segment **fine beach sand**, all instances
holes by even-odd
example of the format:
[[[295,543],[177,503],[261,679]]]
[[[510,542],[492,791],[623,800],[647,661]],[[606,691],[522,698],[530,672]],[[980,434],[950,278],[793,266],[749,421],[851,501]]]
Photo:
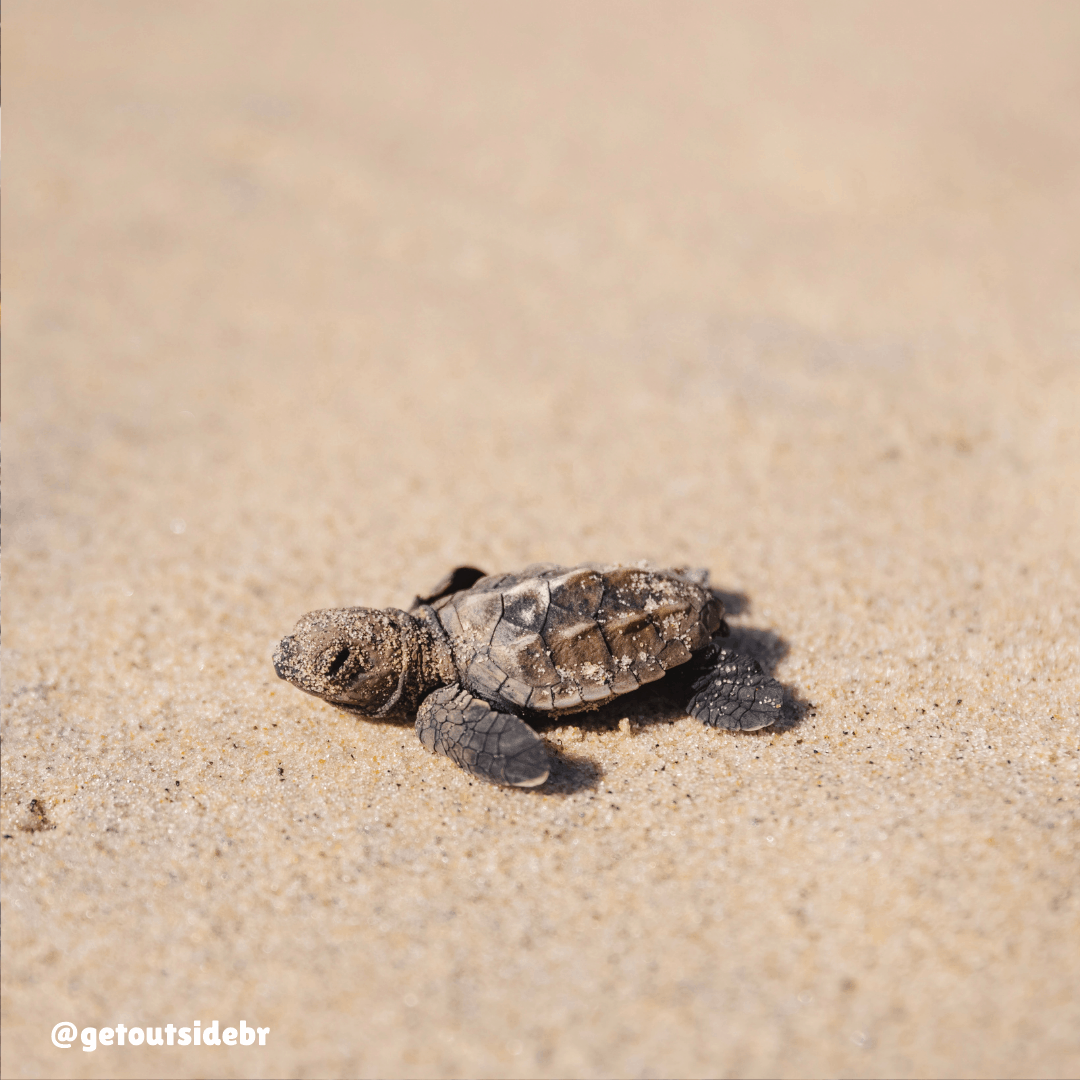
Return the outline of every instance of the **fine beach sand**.
[[[3,747],[3,1073],[4,1077],[1073,1076],[1080,1072],[1080,83],[1080,9],[1074,4],[712,5],[29,4],[5,9]],[[535,562],[638,561],[705,567],[728,599],[734,639],[785,684],[788,718],[777,729],[743,736],[701,729],[664,687],[543,730],[556,760],[550,782],[532,792],[488,787],[420,747],[410,726],[358,721],[276,680],[272,646],[308,609],[402,605],[461,562],[500,572]],[[54,1049],[52,1027],[240,1025],[269,1027],[266,1047]]]

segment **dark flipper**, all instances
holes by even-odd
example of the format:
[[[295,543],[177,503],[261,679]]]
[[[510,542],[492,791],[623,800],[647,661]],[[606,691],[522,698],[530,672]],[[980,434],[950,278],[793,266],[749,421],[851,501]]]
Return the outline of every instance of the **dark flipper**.
[[[549,772],[547,753],[542,740],[531,727],[514,714],[496,711],[492,706],[456,684],[436,690],[423,701],[417,713],[416,730],[422,744],[430,750],[448,757],[470,773],[496,783],[522,787],[538,786],[547,779]]]
[[[780,719],[783,696],[781,685],[765,674],[753,658],[721,647],[714,642],[702,658],[707,667],[692,685],[694,693],[688,705],[687,712],[708,726],[733,730],[753,731],[770,725]]]
[[[409,610],[413,610],[421,604],[430,604],[439,599],[452,594],[469,588],[479,580],[486,576],[485,572],[473,567],[464,566],[456,568],[449,573],[434,587],[429,595],[423,597],[417,596]]]

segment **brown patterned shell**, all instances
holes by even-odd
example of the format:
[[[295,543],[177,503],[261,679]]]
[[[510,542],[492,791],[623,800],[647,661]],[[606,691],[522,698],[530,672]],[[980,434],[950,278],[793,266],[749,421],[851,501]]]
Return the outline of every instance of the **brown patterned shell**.
[[[463,684],[483,696],[542,711],[572,711],[596,706],[657,679],[706,645],[721,624],[722,606],[709,591],[675,571],[594,565],[570,568],[538,564],[522,573],[482,578],[471,587],[431,603],[448,636]]]

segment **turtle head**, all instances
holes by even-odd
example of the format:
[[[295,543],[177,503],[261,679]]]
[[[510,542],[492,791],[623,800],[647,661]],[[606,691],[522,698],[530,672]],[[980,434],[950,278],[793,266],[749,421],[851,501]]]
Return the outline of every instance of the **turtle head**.
[[[328,702],[370,716],[386,716],[398,706],[413,661],[415,630],[414,620],[403,611],[350,608],[314,611],[301,618],[292,634],[281,640],[272,659],[278,676],[295,686]]]

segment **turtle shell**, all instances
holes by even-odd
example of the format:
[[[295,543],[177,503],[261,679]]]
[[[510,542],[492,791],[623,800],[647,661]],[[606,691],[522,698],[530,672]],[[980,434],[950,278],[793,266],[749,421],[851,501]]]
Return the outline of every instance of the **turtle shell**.
[[[722,622],[722,605],[707,589],[675,571],[621,566],[585,565],[572,569],[544,564],[530,567],[522,573],[479,578],[471,587],[434,600],[431,605],[447,633],[463,684],[480,695],[540,711],[572,711],[594,707],[659,678],[707,644]]]

